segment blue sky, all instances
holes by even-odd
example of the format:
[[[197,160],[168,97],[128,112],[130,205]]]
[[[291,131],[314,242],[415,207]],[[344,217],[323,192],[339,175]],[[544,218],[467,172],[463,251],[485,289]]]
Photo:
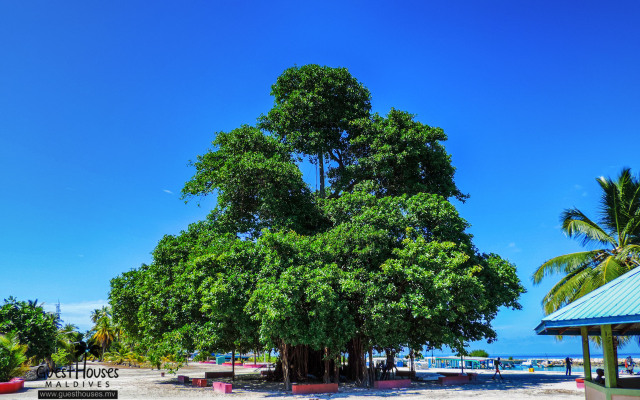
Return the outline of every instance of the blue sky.
[[[638,153],[640,117],[640,3],[632,1],[610,3],[585,1],[281,2],[39,2],[0,2],[0,274],[0,296],[62,303],[63,319],[88,328],[88,312],[106,301],[110,278],[150,260],[150,253],[163,234],[174,234],[207,214],[213,204],[210,199],[198,206],[179,201],[179,191],[194,171],[186,164],[207,150],[215,133],[251,123],[271,107],[270,86],[285,68],[312,63],[346,68],[371,90],[373,110],[384,114],[392,107],[414,113],[421,122],[442,127],[449,136],[446,146],[457,168],[456,183],[471,198],[458,209],[471,224],[479,250],[497,253],[515,263],[528,293],[522,297],[523,311],[502,311],[494,323],[500,338],[495,344],[473,344],[494,353],[578,353],[580,345],[570,340],[560,343],[549,337],[536,337],[532,331],[542,316],[540,301],[553,282],[533,287],[529,276],[543,261],[581,248],[559,231],[559,215],[563,209],[575,206],[593,216],[599,195],[595,177],[616,175],[624,165],[640,173]]]

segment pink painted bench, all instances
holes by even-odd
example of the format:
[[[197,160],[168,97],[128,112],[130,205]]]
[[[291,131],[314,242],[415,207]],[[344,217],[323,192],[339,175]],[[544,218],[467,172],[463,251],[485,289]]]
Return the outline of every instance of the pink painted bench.
[[[323,393],[338,393],[338,383],[332,383],[324,384],[326,383],[318,384],[300,384],[294,383],[292,386],[292,393],[295,394]]]
[[[205,372],[205,378],[209,379],[222,378],[229,377],[229,378],[233,377],[233,371],[216,371],[214,372]]]
[[[228,393],[232,393],[232,384],[221,382],[213,382],[212,387],[215,392]]]
[[[375,381],[374,384],[374,388],[379,389],[407,388],[411,386],[411,380],[409,379],[402,379],[398,380],[393,380]]]
[[[230,362],[225,362],[221,365],[231,366],[233,364]],[[244,364],[241,362],[235,362],[235,365],[237,366],[241,366]]]
[[[242,365],[244,366],[242,367],[247,368],[261,368],[266,367],[266,364],[248,364],[246,363]]]
[[[208,385],[207,379],[195,378],[193,379],[192,380],[192,386],[199,387],[207,387]]]
[[[177,378],[179,383],[189,383],[190,381],[188,376],[178,375],[178,377]]]

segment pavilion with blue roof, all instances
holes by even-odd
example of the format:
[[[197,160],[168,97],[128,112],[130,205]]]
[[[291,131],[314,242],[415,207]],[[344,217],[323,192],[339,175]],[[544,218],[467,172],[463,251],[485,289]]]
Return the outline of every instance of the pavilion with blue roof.
[[[582,336],[585,378],[585,395],[587,400],[621,400],[640,399],[640,377],[632,377],[620,378],[618,371],[617,348],[617,336],[640,335],[640,268],[636,268],[545,317],[535,329],[538,335]],[[592,382],[588,336],[601,336],[604,358],[605,382],[604,387]]]

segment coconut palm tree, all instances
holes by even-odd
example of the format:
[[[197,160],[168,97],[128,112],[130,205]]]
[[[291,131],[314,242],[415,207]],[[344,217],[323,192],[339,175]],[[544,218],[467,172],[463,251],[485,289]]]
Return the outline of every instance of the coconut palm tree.
[[[568,236],[580,240],[583,246],[592,249],[580,252],[563,255],[548,260],[539,267],[532,277],[534,284],[538,284],[547,276],[555,274],[564,275],[542,300],[545,313],[549,314],[640,265],[640,178],[632,176],[629,168],[624,168],[616,181],[602,177],[596,179],[602,190],[598,220],[594,222],[581,211],[575,208],[565,210],[561,215],[562,229]]]
[[[111,322],[111,320],[108,315],[103,315],[97,322],[94,328],[95,334],[91,337],[95,340],[101,345],[102,349],[102,355],[100,359],[101,361],[104,356],[104,354],[109,344],[113,342],[116,336],[116,330]]]
[[[102,318],[107,317],[111,318],[111,312],[110,307],[106,306],[104,306],[99,309],[95,309],[91,312],[91,316],[90,317],[92,322],[95,324]]]

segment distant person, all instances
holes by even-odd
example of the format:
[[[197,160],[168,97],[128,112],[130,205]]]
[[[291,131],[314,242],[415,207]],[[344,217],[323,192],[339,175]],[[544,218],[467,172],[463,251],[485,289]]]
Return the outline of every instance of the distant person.
[[[499,356],[494,362],[495,370],[494,376],[491,378],[495,380],[496,375],[499,375],[500,379],[503,380],[504,380],[500,372],[500,367],[501,363],[500,358]]]
[[[628,356],[625,360],[625,366],[627,373],[632,374],[634,373],[634,364],[635,364],[631,356]]]
[[[566,374],[564,375],[569,375],[570,377],[571,373],[572,360],[570,357],[566,357],[565,361],[566,369]]]
[[[604,374],[604,370],[600,368],[596,370],[597,377],[593,380],[595,381],[593,382],[604,385],[605,381]]]

